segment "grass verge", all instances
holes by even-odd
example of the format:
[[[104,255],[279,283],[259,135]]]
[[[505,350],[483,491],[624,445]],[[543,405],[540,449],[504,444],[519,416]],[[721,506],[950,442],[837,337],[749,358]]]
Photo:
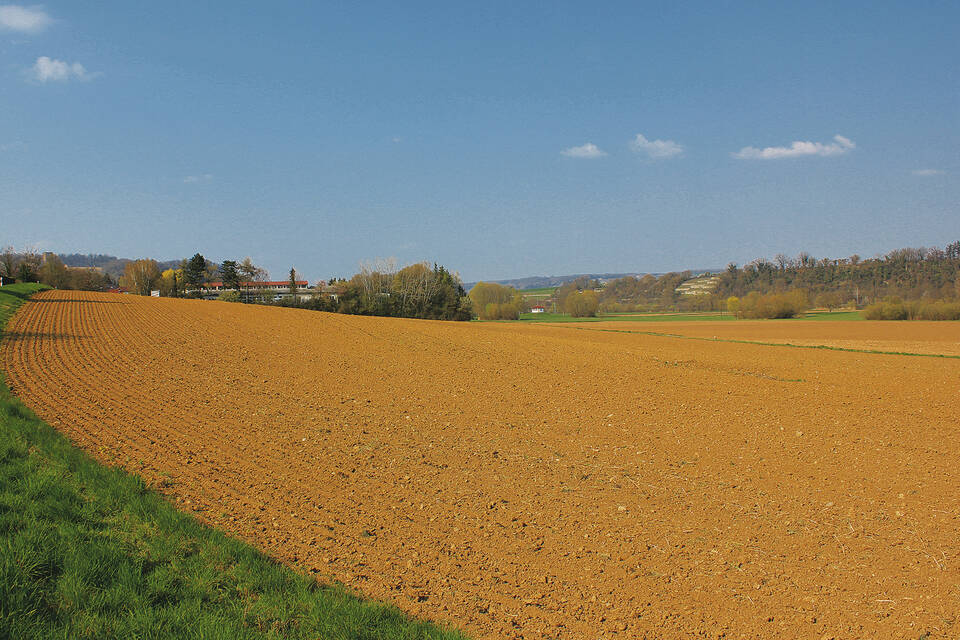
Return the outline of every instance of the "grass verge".
[[[463,640],[460,632],[413,620],[392,606],[365,601],[341,585],[324,585],[272,560],[251,547],[195,521],[146,488],[140,477],[99,465],[26,408],[0,382],[0,639],[114,638],[145,639],[177,638],[213,640],[275,638],[382,640]],[[0,289],[0,329],[28,295],[42,288],[36,285],[9,285]]]
[[[595,317],[579,318],[565,314],[553,313],[522,313],[519,321],[528,322],[623,322],[658,322],[681,321],[722,321],[735,320],[735,317],[729,314],[709,313],[685,313],[643,314],[639,313],[633,314],[601,314]]]
[[[830,312],[822,311],[815,311],[807,312],[803,319],[807,320],[822,321],[860,321],[864,320],[861,311],[854,311],[844,310],[842,311],[834,311]]]

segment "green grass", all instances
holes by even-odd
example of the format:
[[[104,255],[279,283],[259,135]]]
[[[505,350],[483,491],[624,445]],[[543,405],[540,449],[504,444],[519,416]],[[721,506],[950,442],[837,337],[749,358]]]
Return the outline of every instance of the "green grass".
[[[211,640],[277,638],[383,640],[451,640],[465,638],[462,634],[411,619],[391,606],[365,601],[341,585],[324,585],[275,562],[254,549],[179,512],[164,499],[146,488],[141,478],[97,464],[33,414],[0,383],[0,639],[117,638],[132,639],[175,638]],[[38,286],[14,285],[0,288],[0,328],[15,309]]]
[[[834,311],[832,312],[819,311],[815,312],[808,312],[804,319],[808,320],[829,321],[859,321],[864,319],[860,311]]]
[[[17,308],[31,295],[39,291],[49,288],[44,285],[29,283],[15,283],[0,287],[0,331]]]

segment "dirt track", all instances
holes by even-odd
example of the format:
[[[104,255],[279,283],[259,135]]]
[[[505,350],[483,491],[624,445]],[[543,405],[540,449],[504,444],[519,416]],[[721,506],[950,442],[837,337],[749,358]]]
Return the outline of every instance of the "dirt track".
[[[2,346],[2,362],[14,391],[48,421],[96,456],[143,474],[186,509],[308,571],[331,576],[419,615],[455,622],[478,637],[821,638],[954,638],[960,635],[960,360],[838,352],[657,337],[561,327],[446,323],[353,317],[223,303],[49,291],[17,313]],[[891,323],[889,339],[896,342],[901,323]]]

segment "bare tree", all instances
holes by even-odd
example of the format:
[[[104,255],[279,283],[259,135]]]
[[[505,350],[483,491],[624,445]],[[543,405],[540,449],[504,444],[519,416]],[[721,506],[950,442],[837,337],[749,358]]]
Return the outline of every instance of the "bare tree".
[[[134,290],[139,295],[149,296],[155,285],[159,282],[161,275],[157,262],[151,259],[140,259],[126,264],[124,274],[120,280],[121,286]]]
[[[10,278],[15,278],[18,264],[18,256],[13,247],[11,246],[5,246],[0,254],[0,275]]]
[[[65,289],[70,288],[70,276],[68,269],[57,255],[52,253],[45,253],[38,274],[40,282],[57,289]]]
[[[250,283],[265,281],[268,277],[268,272],[264,269],[255,265],[252,261],[250,257],[246,257],[241,263],[236,266],[237,270],[241,276],[241,287],[244,300],[246,303],[249,293]]]
[[[39,269],[42,261],[39,251],[36,247],[25,247],[19,254],[16,278],[24,282],[33,282],[37,281]]]
[[[371,261],[360,261],[360,271],[355,277],[360,285],[362,298],[365,304],[370,307],[382,306],[384,299],[390,296],[393,279],[397,271],[397,262],[395,258],[378,258]]]
[[[444,284],[439,276],[436,268],[432,268],[428,262],[422,262],[405,267],[396,273],[392,282],[393,293],[399,298],[398,303],[401,315],[406,316],[421,317],[426,313],[432,299],[439,294]]]

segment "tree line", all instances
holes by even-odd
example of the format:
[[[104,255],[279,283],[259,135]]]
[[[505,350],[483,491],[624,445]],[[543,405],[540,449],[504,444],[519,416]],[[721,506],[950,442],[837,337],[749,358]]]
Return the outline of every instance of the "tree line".
[[[219,264],[206,259],[202,254],[197,253],[189,259],[183,259],[178,267],[172,267],[161,271],[159,264],[154,259],[139,259],[126,264],[119,284],[132,292],[142,295],[149,295],[156,290],[161,297],[202,297],[204,286],[212,282],[223,282],[223,289],[232,289],[239,299],[247,302],[260,301],[267,295],[258,284],[266,281],[269,275],[266,270],[254,264],[248,256],[241,261],[225,260]]]
[[[952,242],[944,248],[902,248],[868,260],[856,255],[843,259],[816,258],[805,252],[792,259],[779,253],[772,261],[761,258],[741,267],[731,263],[720,276],[719,296],[743,296],[752,290],[763,294],[793,288],[805,288],[813,297],[823,294],[835,294],[840,304],[860,307],[881,301],[887,297],[894,296],[907,300],[936,299],[950,299],[960,296],[960,242]]]
[[[779,253],[771,260],[760,258],[741,266],[731,262],[718,276],[714,292],[689,296],[676,291],[680,284],[694,277],[690,271],[620,278],[604,283],[585,277],[562,284],[550,301],[563,312],[582,318],[601,312],[662,311],[731,311],[742,317],[785,317],[798,314],[811,305],[832,309],[846,306],[869,309],[875,317],[950,317],[950,304],[960,299],[960,240],[939,248],[903,248],[867,260],[855,255],[842,259],[816,258],[804,251],[792,258]],[[328,284],[305,295],[298,290],[296,272],[291,268],[288,295],[281,303],[343,313],[445,319],[515,319],[530,309],[522,294],[512,287],[480,282],[466,295],[459,277],[441,266],[419,263],[399,268],[390,260],[362,264],[359,272],[349,279],[332,278]],[[248,258],[213,263],[199,253],[178,263],[159,263],[151,258],[122,262],[110,256],[71,256],[71,260],[124,264],[119,282],[96,267],[69,267],[55,254],[6,247],[0,254],[0,276],[28,282],[42,282],[58,288],[104,290],[118,285],[143,296],[157,290],[162,297],[199,296],[204,283],[223,281],[223,299],[273,304],[277,293],[257,287],[270,276]]]
[[[522,293],[513,287],[496,283],[478,282],[469,293],[475,315],[483,320],[517,320],[520,315],[531,311],[531,306]],[[591,317],[596,315],[599,307],[599,298],[597,292],[603,287],[600,282],[585,276],[563,284],[554,292],[553,300],[557,302],[561,311],[575,317]]]
[[[106,290],[116,285],[115,281],[107,274],[96,268],[66,266],[56,254],[45,253],[29,248],[17,251],[11,246],[6,246],[0,252],[0,276],[14,281],[25,282],[38,282],[60,289],[93,290]]]
[[[950,301],[960,298],[960,242],[953,242],[942,248],[906,248],[868,259],[855,255],[843,259],[817,258],[803,251],[793,258],[778,253],[773,260],[759,258],[742,266],[732,263],[717,275],[718,282],[714,292],[697,295],[686,295],[676,291],[680,284],[694,277],[691,271],[618,278],[604,284],[583,280],[567,283],[559,289],[553,301],[565,311],[567,292],[572,288],[582,291],[592,290],[597,293],[600,312],[707,311],[726,311],[731,297],[740,315],[745,317],[758,313],[797,313],[812,305],[832,310],[841,307],[863,308],[889,300],[898,301]]]
[[[296,297],[280,300],[276,304],[347,314],[463,321],[473,319],[473,307],[458,275],[439,265],[422,262],[398,268],[394,259],[362,263],[360,271],[348,280],[332,278],[325,287],[306,299]]]
[[[285,292],[262,286],[270,278],[267,270],[253,263],[249,257],[239,260],[225,260],[218,264],[207,259],[199,252],[163,270],[156,260],[148,258],[124,261],[122,275],[115,281],[99,267],[67,267],[56,254],[26,250],[18,252],[9,247],[0,254],[0,274],[10,279],[29,282],[41,282],[60,289],[107,290],[118,286],[134,294],[148,296],[155,292],[162,297],[203,297],[205,286],[213,282],[222,282],[222,291],[217,298],[226,301],[290,306],[350,314],[453,320],[471,320],[474,316],[472,302],[464,290],[459,275],[439,265],[422,262],[398,268],[395,259],[362,263],[360,271],[349,279],[334,278],[313,288],[301,289],[301,281],[295,269],[291,268]],[[95,263],[105,261],[115,266],[119,261],[111,256],[83,256],[73,255],[73,259]]]

